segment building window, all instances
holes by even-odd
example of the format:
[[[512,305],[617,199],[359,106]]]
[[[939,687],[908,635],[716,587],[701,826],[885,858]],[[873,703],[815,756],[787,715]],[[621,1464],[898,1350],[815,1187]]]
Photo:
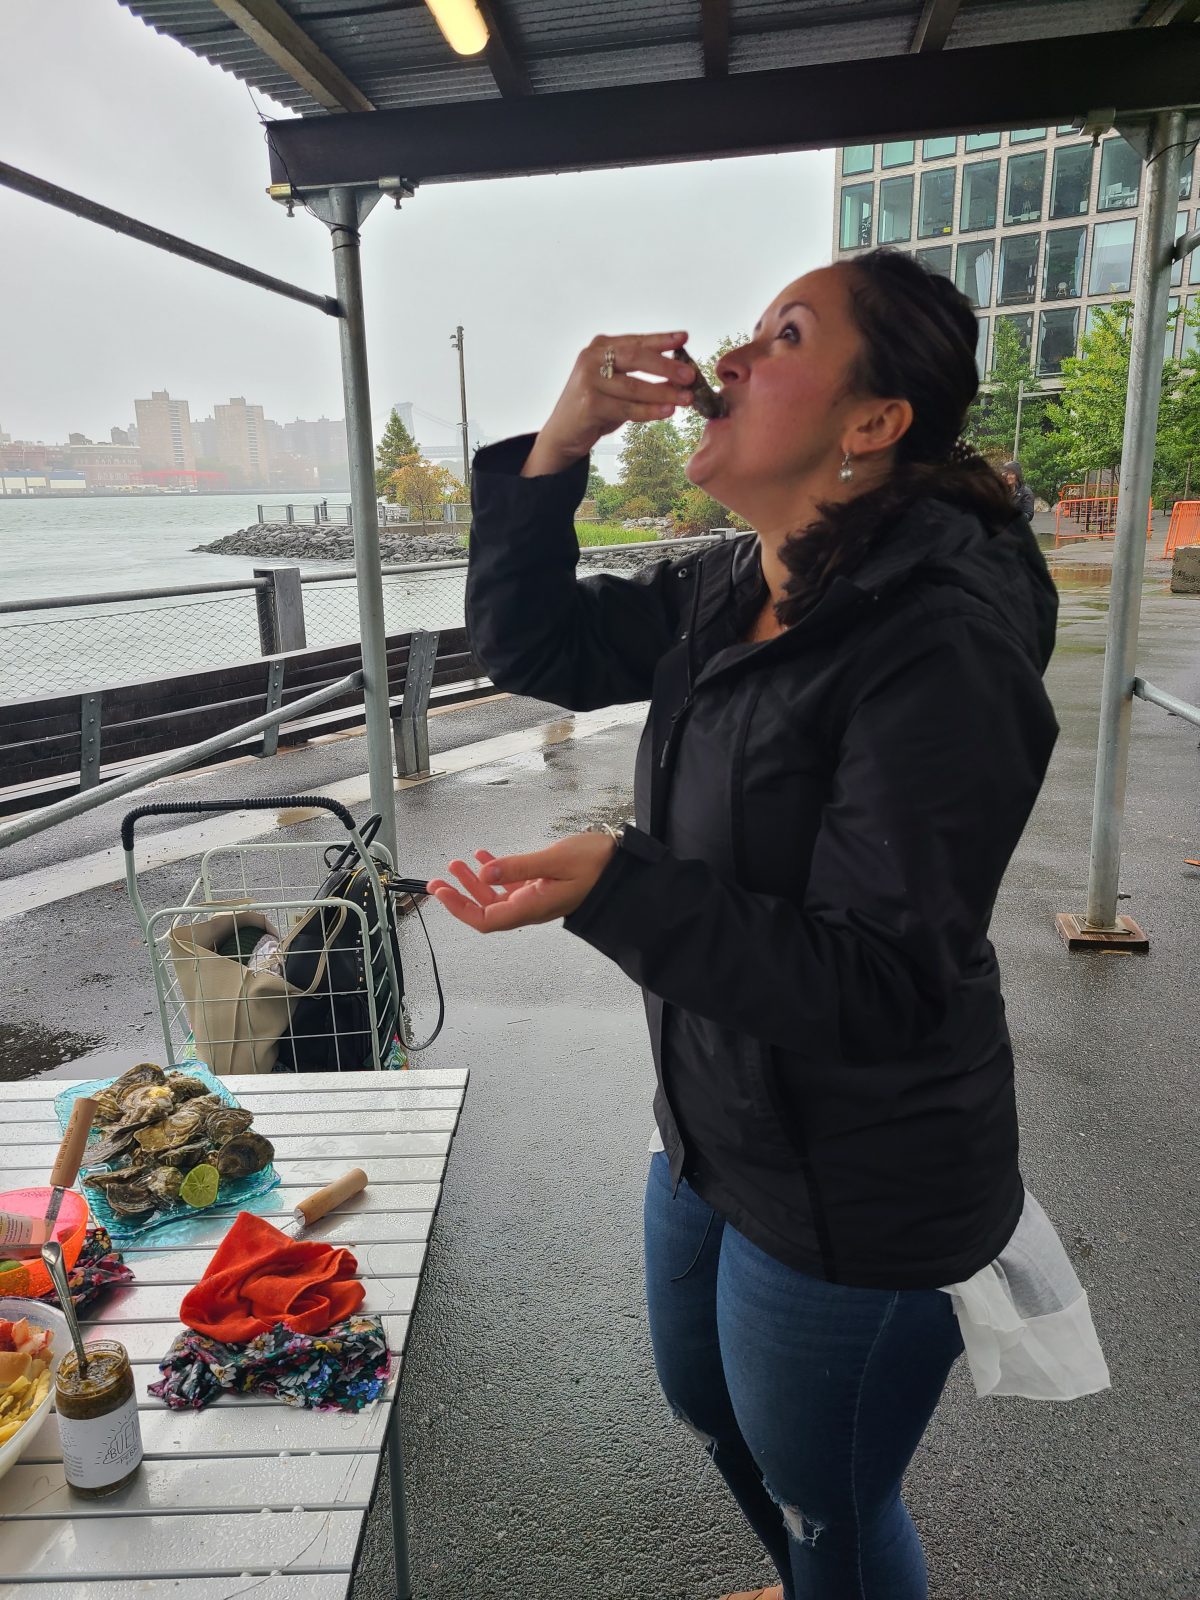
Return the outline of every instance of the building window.
[[[842,153],[842,170],[844,175],[852,175],[872,170],[874,163],[874,144],[860,145],[845,146]]]
[[[882,180],[880,184],[879,206],[878,242],[882,244],[906,242],[911,238],[913,195],[913,177],[909,175]]]
[[[1188,230],[1188,213],[1185,209],[1177,212],[1176,225],[1174,237],[1176,244]],[[1170,281],[1172,287],[1178,287],[1182,284],[1184,260],[1180,259],[1173,264]]]
[[[987,371],[987,361],[989,321],[988,317],[979,317],[977,323],[976,366],[979,377],[983,380]]]
[[[1005,237],[1001,240],[997,297],[997,304],[1010,304],[1033,300],[1036,295],[1037,272],[1040,239],[1037,233]]]
[[[1136,225],[1133,219],[1096,224],[1094,229],[1088,294],[1116,294],[1128,292],[1130,288]]]
[[[843,186],[841,197],[841,214],[840,245],[842,249],[853,249],[869,247],[872,241],[873,183]]]
[[[1073,123],[1068,125],[1058,125],[1055,131],[1060,136],[1070,135],[1079,132]]]
[[[1010,131],[1010,144],[1016,144],[1030,142],[1046,138],[1048,131],[1047,128],[1030,128]]]
[[[1189,263],[1189,272],[1188,281],[1190,285],[1200,284],[1200,246],[1189,255],[1187,259]],[[1196,210],[1195,219],[1195,228],[1200,231],[1200,210]]]
[[[992,277],[994,261],[994,240],[988,239],[976,242],[965,242],[959,245],[955,280],[957,286],[975,308],[985,307],[991,304]]]
[[[1004,220],[1005,225],[1020,224],[1040,221],[1041,216],[1045,161],[1045,151],[1009,157],[1007,169]]]
[[[1001,142],[1001,135],[997,133],[967,134],[964,139],[964,152],[968,154],[998,148]]]
[[[1001,321],[1011,325],[1016,333],[1024,354],[1028,357],[1030,353],[1032,344],[1033,313],[1012,314],[996,318],[997,327]]]
[[[915,252],[916,259],[930,272],[949,277],[951,274],[953,249],[952,245],[924,247]]]
[[[1051,220],[1084,214],[1088,211],[1094,150],[1090,144],[1059,147],[1055,152],[1052,170],[1049,216]]]
[[[994,228],[996,224],[1000,163],[997,159],[969,164],[964,167],[959,216],[959,231],[974,231]]]
[[[1102,147],[1097,208],[1102,211],[1112,209],[1123,209],[1137,206],[1139,200],[1142,163],[1139,154],[1120,136],[1105,141]]]
[[[949,234],[953,231],[954,211],[955,169],[949,167],[924,171],[921,176],[918,236],[924,238]]]
[[[1192,188],[1193,157],[1189,156],[1185,149],[1181,172],[1178,199],[1185,201],[1191,198]]]
[[[1047,300],[1069,299],[1081,296],[1086,228],[1081,226],[1048,231],[1046,235],[1042,288],[1042,299]]]
[[[952,137],[941,137],[922,140],[922,160],[929,161],[951,158],[956,154],[956,139]]]
[[[912,164],[915,159],[915,141],[900,141],[884,142],[881,147],[881,167],[888,168]]]
[[[1037,370],[1042,376],[1060,373],[1063,358],[1074,355],[1078,333],[1079,307],[1041,312]]]

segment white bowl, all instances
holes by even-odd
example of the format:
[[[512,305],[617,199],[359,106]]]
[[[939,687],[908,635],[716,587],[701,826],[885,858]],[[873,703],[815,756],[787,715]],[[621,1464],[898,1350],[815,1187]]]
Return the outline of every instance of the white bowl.
[[[35,1326],[49,1329],[52,1334],[50,1361],[51,1384],[47,1395],[13,1437],[0,1445],[0,1480],[20,1458],[24,1451],[36,1436],[53,1402],[54,1390],[53,1378],[59,1359],[73,1345],[68,1324],[62,1312],[47,1304],[35,1300],[15,1298],[0,1298],[0,1318],[11,1322],[26,1318]]]

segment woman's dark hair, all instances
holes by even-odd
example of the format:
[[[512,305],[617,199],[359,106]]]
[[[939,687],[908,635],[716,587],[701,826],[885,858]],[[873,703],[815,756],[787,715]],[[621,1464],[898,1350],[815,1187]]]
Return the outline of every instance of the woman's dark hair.
[[[821,506],[821,520],[785,542],[780,554],[790,574],[785,597],[775,609],[784,626],[796,621],[835,571],[850,572],[881,544],[910,505],[920,497],[933,497],[973,511],[991,534],[1011,522],[1013,513],[1009,489],[983,458],[960,442],[961,430],[979,385],[976,363],[977,320],[965,296],[947,279],[894,250],[877,249],[845,264],[851,276],[850,303],[863,348],[847,379],[852,392],[909,400],[914,421],[896,446],[895,467],[885,483],[846,502]]]

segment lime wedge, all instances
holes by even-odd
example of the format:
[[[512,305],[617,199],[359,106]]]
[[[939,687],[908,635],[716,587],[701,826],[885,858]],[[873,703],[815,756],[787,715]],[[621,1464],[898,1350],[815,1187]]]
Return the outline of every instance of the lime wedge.
[[[212,1204],[218,1195],[219,1175],[215,1167],[202,1163],[189,1171],[184,1178],[178,1193],[180,1199],[193,1208],[203,1208]]]

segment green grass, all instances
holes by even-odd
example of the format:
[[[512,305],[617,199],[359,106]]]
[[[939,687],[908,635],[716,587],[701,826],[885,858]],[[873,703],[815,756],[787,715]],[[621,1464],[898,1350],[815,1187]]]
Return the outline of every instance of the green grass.
[[[626,529],[617,524],[576,524],[576,531],[580,548],[586,548],[599,546],[651,542],[655,539],[657,529]]]

